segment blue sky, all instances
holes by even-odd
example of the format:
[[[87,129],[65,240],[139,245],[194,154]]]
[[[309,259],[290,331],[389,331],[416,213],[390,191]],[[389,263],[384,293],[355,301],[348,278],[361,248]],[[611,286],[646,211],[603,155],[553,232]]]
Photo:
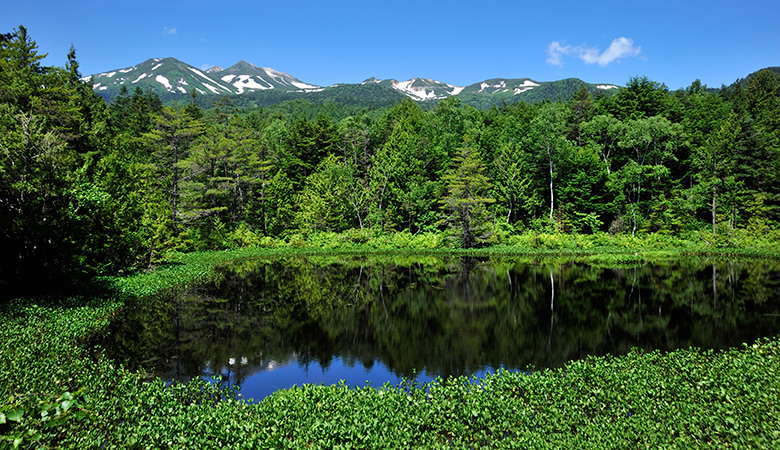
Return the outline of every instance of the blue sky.
[[[719,87],[766,66],[780,66],[780,1],[663,1],[647,2],[617,1],[517,2],[413,1],[300,1],[178,2],[141,0],[126,2],[0,0],[0,32],[6,33],[23,24],[42,52],[50,54],[45,64],[62,66],[71,43],[75,46],[83,75],[131,66],[150,58],[171,56],[197,67],[216,65],[227,67],[240,60],[286,72],[310,84],[356,83],[370,77],[404,80],[414,77],[431,78],[461,86],[493,78],[529,78],[544,82],[574,77],[588,82],[624,85],[631,76],[646,76],[677,90],[698,78],[711,87]]]

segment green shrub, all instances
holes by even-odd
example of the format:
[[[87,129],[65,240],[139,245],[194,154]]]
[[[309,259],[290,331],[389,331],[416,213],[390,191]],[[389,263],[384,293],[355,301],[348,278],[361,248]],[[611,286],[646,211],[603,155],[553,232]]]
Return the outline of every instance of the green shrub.
[[[408,380],[397,387],[302,386],[280,391],[255,405],[245,402],[239,392],[222,390],[201,380],[169,385],[160,380],[146,381],[144,373],[133,373],[115,365],[85,343],[99,335],[127,301],[154,301],[154,294],[213,278],[215,266],[258,256],[313,253],[338,259],[338,254],[311,248],[273,250],[258,248],[170,255],[166,263],[149,273],[102,280],[111,288],[98,296],[11,301],[0,308],[0,447],[170,447],[175,448],[270,447],[274,448],[331,447],[699,447],[704,446],[762,448],[774,447],[780,439],[780,338],[776,338],[722,352],[687,349],[667,353],[635,351],[623,357],[593,357],[569,363],[563,368],[529,373],[501,371],[478,380],[463,378],[438,379],[424,386]],[[599,246],[604,236],[568,236],[523,234],[509,237],[517,243],[535,242],[538,251],[532,259],[565,251],[611,264],[640,264],[647,260],[643,253],[625,251],[630,246],[688,245],[683,240],[649,237],[620,237],[619,245]],[[427,245],[439,249],[441,233],[378,237],[369,239],[387,246]],[[726,251],[756,256],[778,258],[777,247]],[[503,254],[519,251],[517,246],[454,253]],[[346,239],[345,235],[321,235],[320,245]],[[577,252],[587,241],[601,253]],[[665,249],[654,254],[679,257],[681,252]],[[701,251],[704,247],[695,243],[683,252]]]
[[[261,245],[261,238],[244,223],[243,222],[234,230],[227,233],[223,242],[223,246],[226,248],[239,248],[256,247]]]

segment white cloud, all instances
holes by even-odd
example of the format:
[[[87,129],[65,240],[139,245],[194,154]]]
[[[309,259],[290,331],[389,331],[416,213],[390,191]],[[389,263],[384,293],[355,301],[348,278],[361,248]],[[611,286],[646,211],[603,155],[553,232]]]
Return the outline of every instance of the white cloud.
[[[548,57],[546,61],[548,64],[555,65],[561,67],[563,66],[562,58],[564,54],[569,53],[571,46],[563,46],[557,41],[553,41],[548,47]]]
[[[575,55],[587,64],[592,64],[597,63],[599,66],[604,67],[617,60],[624,58],[638,56],[641,52],[641,46],[634,46],[632,39],[624,37],[620,37],[613,40],[609,47],[602,54],[597,47],[579,46],[574,47],[561,45],[558,41],[553,41],[548,47],[548,57],[546,61],[549,64],[563,67],[563,56],[568,55]]]
[[[177,34],[177,29],[174,27],[163,26],[163,34],[166,35],[172,36]]]
[[[633,45],[633,41],[625,37],[615,38],[605,52],[599,55],[597,49],[590,49],[579,57],[588,64],[597,63],[603,67],[616,60],[628,57],[638,56],[641,51],[641,47]]]

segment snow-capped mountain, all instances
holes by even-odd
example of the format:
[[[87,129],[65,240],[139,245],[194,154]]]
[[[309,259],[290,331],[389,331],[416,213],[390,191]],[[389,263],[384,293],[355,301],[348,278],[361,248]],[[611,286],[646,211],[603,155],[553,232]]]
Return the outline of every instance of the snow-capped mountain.
[[[271,68],[263,67],[259,67],[242,60],[229,68],[222,70],[209,72],[210,74],[218,78],[223,82],[232,85],[235,89],[235,94],[240,94],[246,91],[257,90],[280,89],[290,91],[301,91],[306,92],[322,90],[322,87],[305,83],[289,74],[277,71]]]
[[[131,93],[137,86],[144,90],[151,89],[166,98],[178,95],[187,95],[194,91],[201,95],[235,95],[258,90],[280,89],[286,91],[307,92],[321,90],[321,87],[305,83],[291,75],[268,68],[262,68],[242,61],[226,69],[215,67],[205,70],[201,70],[173,58],[154,58],[134,66],[94,75],[84,80],[92,78],[96,92],[108,98],[118,94],[124,85]]]
[[[490,79],[464,87],[463,92],[467,94],[473,93],[478,94],[485,94],[508,93],[513,95],[517,95],[532,90],[541,86],[541,84],[528,78],[521,79]]]
[[[154,91],[165,101],[185,100],[193,92],[206,99],[210,96],[237,95],[245,99],[244,103],[260,106],[302,97],[318,101],[330,100],[375,106],[379,104],[392,104],[404,95],[416,101],[434,101],[453,96],[461,98],[464,103],[477,106],[549,99],[568,98],[583,85],[592,93],[615,91],[619,87],[608,84],[589,84],[577,79],[571,79],[549,82],[539,82],[529,78],[507,79],[500,78],[490,79],[463,87],[427,78],[414,78],[404,81],[370,78],[358,84],[342,84],[325,87],[309,84],[287,73],[241,61],[225,69],[215,66],[208,69],[199,69],[173,58],[153,58],[134,66],[93,75],[84,79],[92,79],[95,92],[108,99],[119,94],[124,86],[130,94],[137,88]]]
[[[399,81],[394,79],[380,80],[373,77],[362,82],[361,85],[370,84],[377,84],[391,87],[418,101],[429,100],[436,100],[459,94],[465,88],[430,79],[415,78],[405,81]]]

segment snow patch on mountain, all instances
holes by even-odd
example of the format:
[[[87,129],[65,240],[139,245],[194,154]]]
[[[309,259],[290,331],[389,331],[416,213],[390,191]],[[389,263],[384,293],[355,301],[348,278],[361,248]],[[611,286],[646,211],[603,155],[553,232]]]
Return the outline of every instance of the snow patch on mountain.
[[[202,73],[202,72],[192,67],[186,67],[189,69],[194,73],[198,75],[206,80],[212,82],[212,84],[215,80]],[[224,86],[217,84],[218,87],[226,91],[230,92],[231,90],[228,88]],[[211,90],[212,90],[216,89],[214,87],[204,83],[204,87],[205,86]],[[214,91],[214,93],[219,93],[216,91]]]
[[[205,83],[203,83],[203,86],[210,90],[215,94],[219,94],[221,92],[209,84]]]
[[[412,86],[416,79],[411,79],[406,81],[400,82],[395,82],[391,85],[396,89],[407,94],[408,95],[421,100],[436,99],[436,95],[432,87],[429,92],[426,87]]]
[[[194,67],[186,67],[189,69],[196,75],[200,76],[201,77],[205,80],[213,82],[215,80]],[[219,86],[222,87],[224,90],[224,86]]]
[[[282,74],[273,69],[269,68],[260,68],[268,75],[276,81],[282,84],[287,84],[284,79]]]
[[[440,99],[459,94],[465,88],[448,84],[431,79],[424,79],[416,78],[400,82],[393,79],[390,83],[393,88],[416,100],[429,100]],[[371,80],[365,80],[368,82],[380,82]]]
[[[304,83],[303,82],[291,81],[291,84],[294,86],[304,90],[318,89],[320,87]]]
[[[262,90],[271,89],[275,88],[271,85],[262,85],[249,75],[238,75],[238,80],[231,84],[238,89],[237,93],[239,94],[243,93],[245,89],[257,89]],[[230,77],[232,80],[232,76],[227,76],[222,78],[224,79]]]
[[[283,77],[284,74],[272,68],[266,67],[261,67],[260,69],[264,71],[269,75],[273,77]]]
[[[198,75],[210,81],[212,81],[212,79],[197,69],[196,69],[192,67],[188,67],[189,70]]]
[[[488,80],[480,83],[478,93],[492,94],[500,92],[511,92],[515,95],[528,91],[541,85],[531,80],[525,79],[522,83],[516,84],[513,82],[507,83],[507,80],[494,81]]]
[[[169,91],[173,89],[172,86],[167,78],[161,75],[156,75],[155,80],[163,85]]]
[[[495,90],[501,89],[506,87],[506,83],[502,80],[499,84],[489,84],[485,82],[480,83],[480,88],[478,92],[483,92],[487,89],[497,89]]]
[[[173,89],[173,86],[171,86],[171,82],[168,79],[161,75],[157,75],[154,79],[156,81],[166,87],[164,88],[168,90],[170,90],[169,91]]]
[[[154,58],[136,66],[102,73],[82,78],[86,81],[92,80],[94,91],[106,92],[116,95],[116,90],[123,85],[134,84],[143,88],[151,88],[161,93],[185,94],[191,90],[207,95],[241,94],[249,92],[275,89],[291,92],[309,93],[322,91],[329,88],[306,83],[286,73],[267,67],[259,67],[243,60],[224,70],[214,65],[206,71],[205,64],[201,70],[172,58]],[[538,83],[526,78],[520,79],[507,79],[495,78],[463,87],[452,85],[431,79],[415,78],[405,81],[390,79],[382,80],[372,77],[359,83],[363,85],[376,84],[394,89],[416,101],[438,100],[465,93],[504,97],[523,93],[548,83]],[[589,85],[589,89],[617,90],[618,86],[610,84]]]

